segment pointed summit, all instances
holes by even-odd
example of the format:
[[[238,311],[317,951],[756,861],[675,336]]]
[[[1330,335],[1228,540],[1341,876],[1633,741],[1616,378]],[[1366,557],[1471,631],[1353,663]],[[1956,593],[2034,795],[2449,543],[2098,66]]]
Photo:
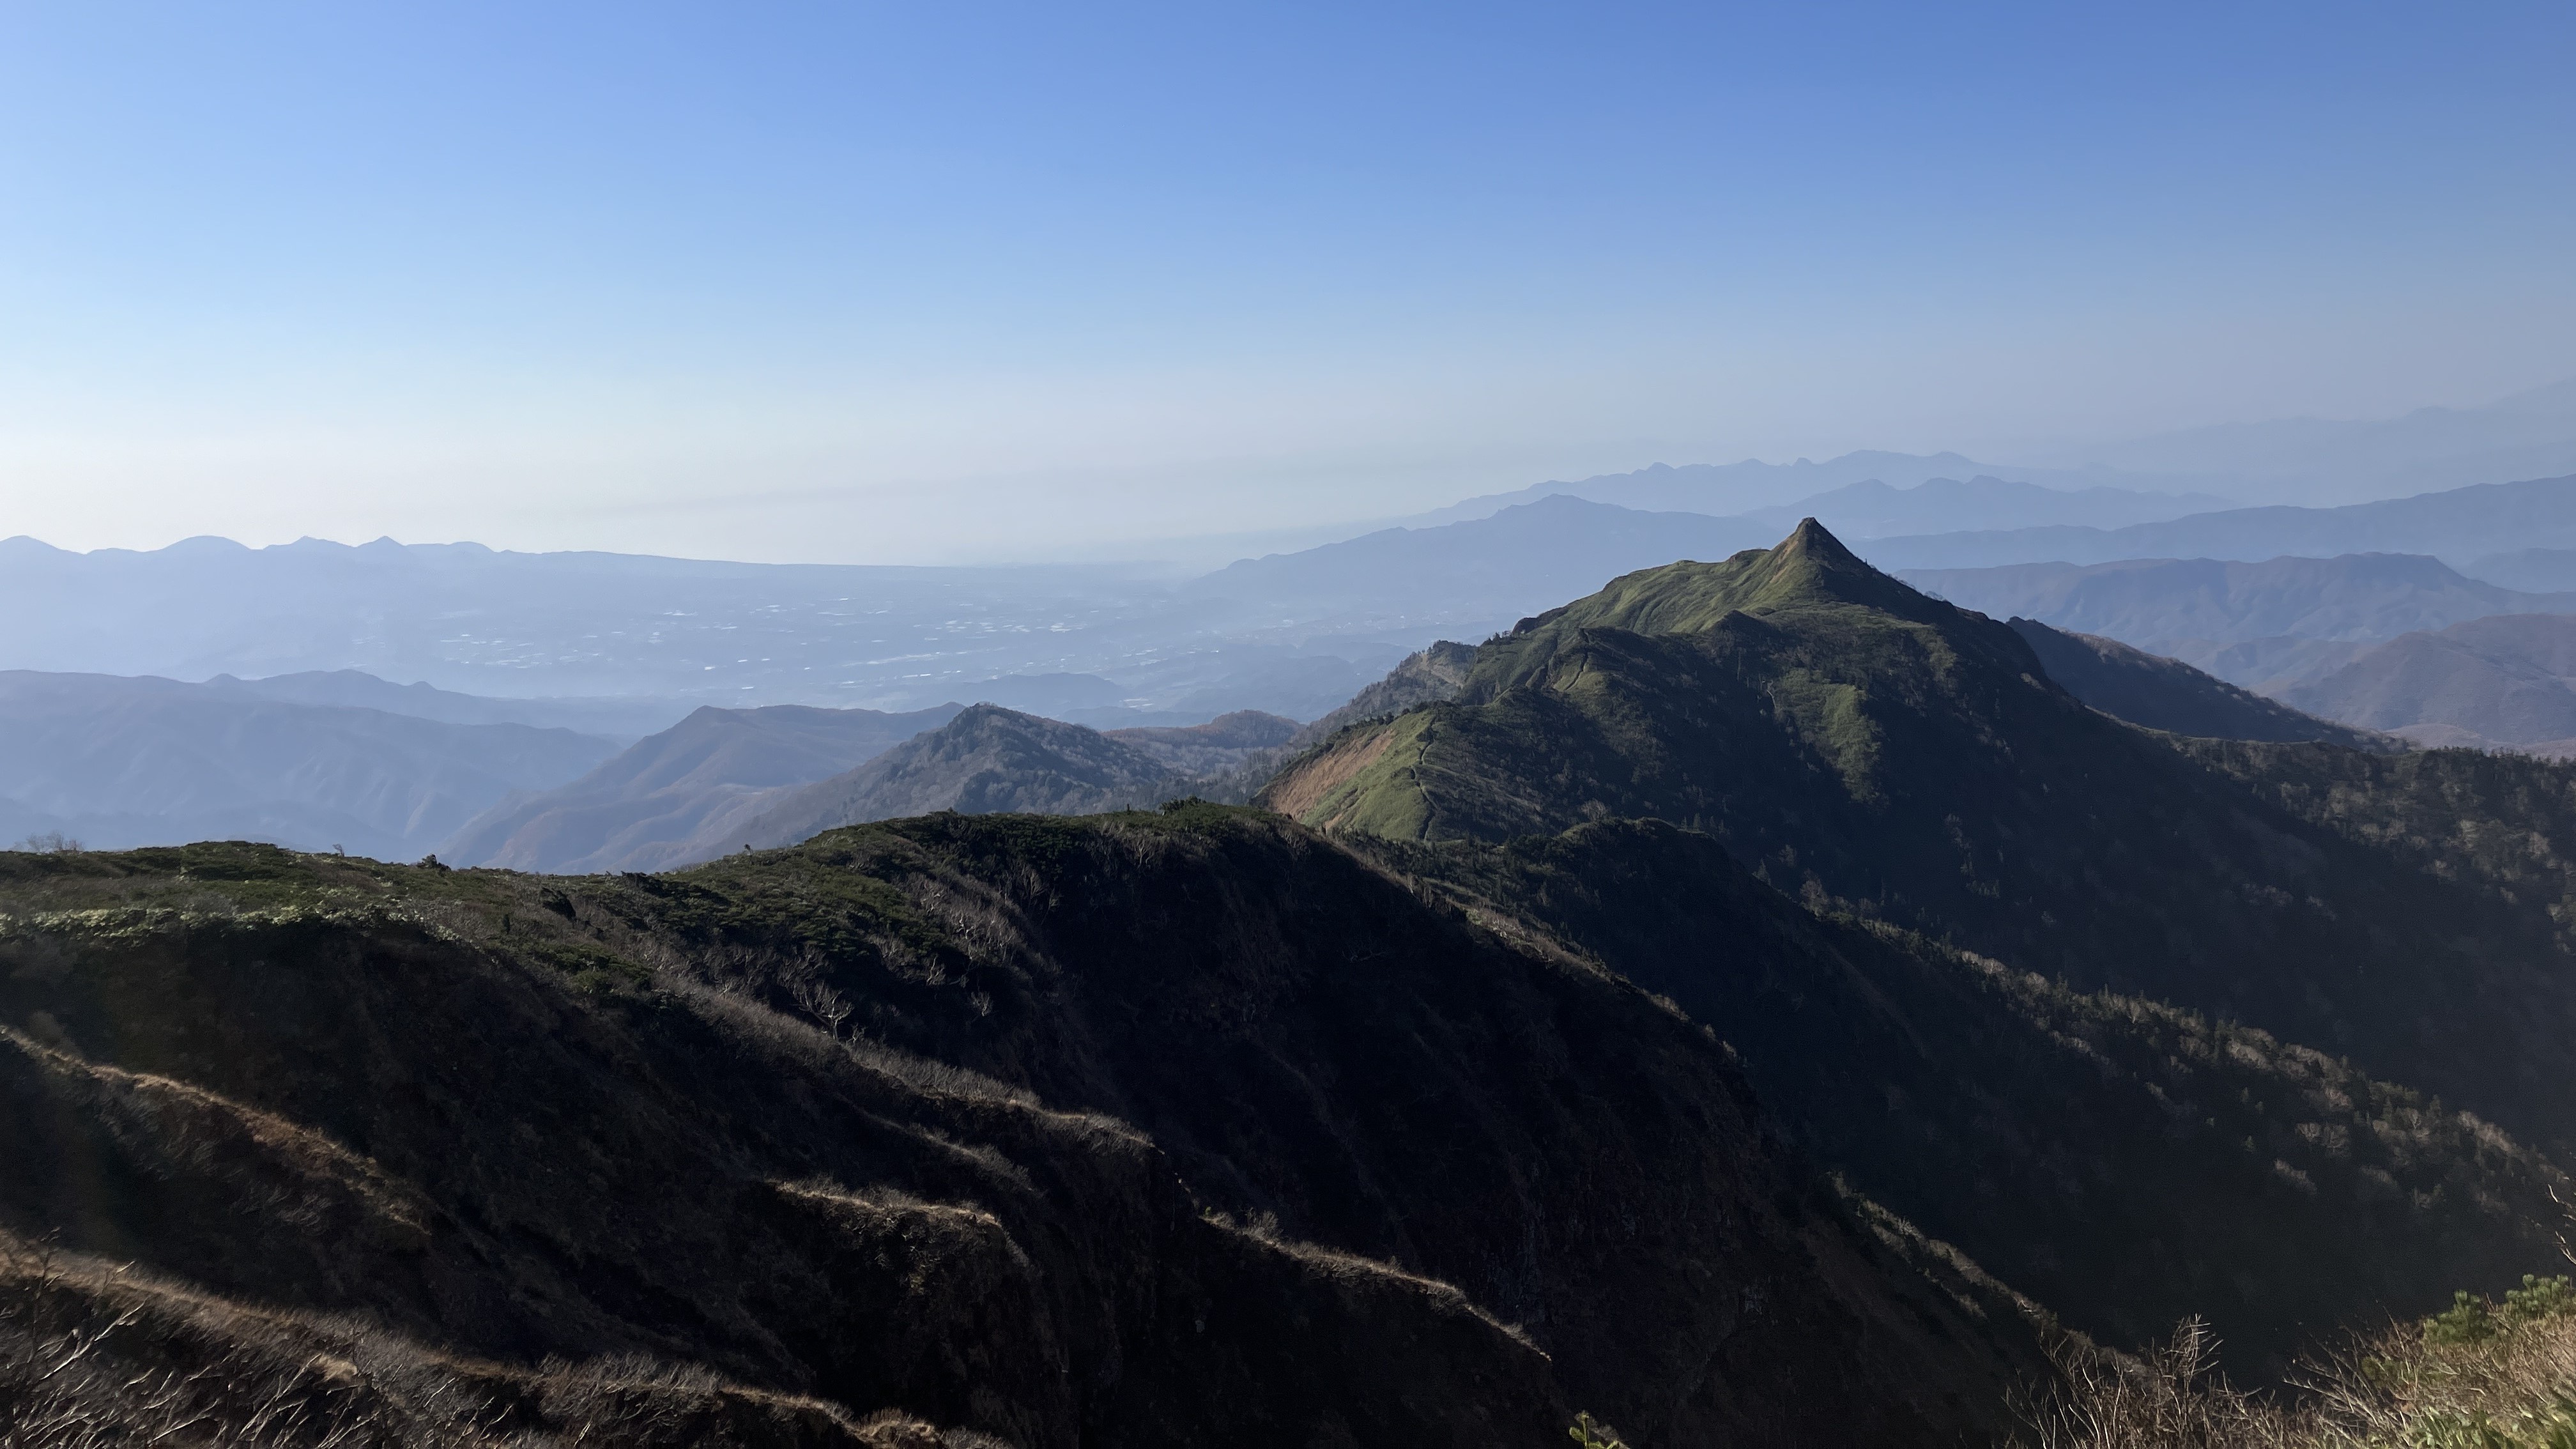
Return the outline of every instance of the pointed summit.
[[[1832,563],[1868,567],[1815,517],[1810,516],[1802,519],[1789,536],[1773,550],[1774,554],[1789,557],[1806,556]]]
[[[1715,563],[1685,561],[1620,576],[1592,595],[1521,623],[1512,633],[1516,640],[1595,628],[1617,628],[1645,634],[1701,633],[1733,613],[1764,615],[1791,608],[1858,606],[1921,622],[1950,610],[1868,565],[1813,517],[1804,519],[1778,546],[1747,551]]]

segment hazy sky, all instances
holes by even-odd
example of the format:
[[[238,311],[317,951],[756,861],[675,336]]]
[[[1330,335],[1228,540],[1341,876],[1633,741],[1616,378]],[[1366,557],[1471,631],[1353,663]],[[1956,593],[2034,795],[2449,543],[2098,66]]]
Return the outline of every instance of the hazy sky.
[[[2364,416],[2489,398],[2576,373],[2576,5],[1424,6],[657,4],[0,4],[0,529],[84,548],[218,532],[260,543],[311,534],[781,559],[923,561],[1031,555],[1101,537],[1170,535],[1399,512],[1530,482],[1667,461],[1965,447],[2297,414]]]

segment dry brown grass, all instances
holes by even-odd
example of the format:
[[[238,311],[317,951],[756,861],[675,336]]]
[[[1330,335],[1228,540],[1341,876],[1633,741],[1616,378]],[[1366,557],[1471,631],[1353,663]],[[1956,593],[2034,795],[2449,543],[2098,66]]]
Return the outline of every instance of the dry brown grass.
[[[2039,1449],[2576,1449],[2576,1299],[2565,1279],[2527,1280],[2500,1305],[2464,1295],[2444,1315],[2361,1338],[2308,1368],[2299,1393],[2287,1400],[2238,1391],[2215,1371],[2216,1342],[2202,1323],[2186,1321],[2169,1342],[2133,1359],[2076,1349],[2061,1356],[2065,1385],[2032,1409],[2026,1445]]]
[[[893,1414],[855,1423],[830,1405],[736,1386],[699,1367],[632,1356],[513,1369],[439,1355],[360,1320],[250,1308],[0,1234],[0,1445],[12,1449],[103,1449],[107,1446],[272,1446],[276,1449],[553,1449],[557,1446],[902,1446],[912,1449],[967,1449],[986,1442]]]

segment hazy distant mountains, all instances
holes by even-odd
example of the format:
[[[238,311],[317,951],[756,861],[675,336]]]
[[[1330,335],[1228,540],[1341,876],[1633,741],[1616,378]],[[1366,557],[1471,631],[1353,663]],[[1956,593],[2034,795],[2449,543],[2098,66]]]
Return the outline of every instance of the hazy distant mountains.
[[[789,706],[734,710],[701,708],[677,725],[637,743],[576,781],[501,801],[456,831],[440,852],[452,863],[554,873],[658,868],[684,858],[709,823],[734,817],[750,798],[775,787],[799,785],[837,774],[955,716],[959,707],[953,704],[902,714]]]
[[[1817,462],[1665,465],[1477,497],[1405,521],[1416,528],[1474,520],[1549,497],[1567,496],[1643,511],[1796,520],[1809,515],[1850,536],[2055,524],[2111,527],[2228,507],[2232,500],[2205,493],[2173,493],[2116,485],[2099,470],[2020,469],[1974,461],[1953,452],[1922,456],[1865,450]]]
[[[2339,667],[2377,641],[2497,614],[2576,611],[2576,594],[2526,594],[2468,578],[2433,558],[2399,554],[2362,554],[2328,558],[2276,558],[2253,564],[2205,559],[2148,559],[2084,566],[2056,563],[1964,570],[1906,570],[1900,577],[1951,602],[1997,617],[2029,617],[2060,628],[2108,637],[2192,664],[2234,684],[2273,691]]]
[[[2193,558],[2259,560],[2288,555],[2324,557],[2347,553],[2396,552],[2432,554],[2458,566],[2512,549],[2576,549],[2576,474],[2509,483],[2484,484],[2409,497],[2330,508],[2282,506],[2225,510],[2118,528],[2057,526],[1956,532],[1876,539],[1862,550],[1879,567],[1903,570],[1980,567],[2040,561],[2095,563],[2128,559]]]
[[[2548,477],[2576,472],[2576,380],[2533,390],[2480,408],[2427,407],[2392,419],[2360,421],[2297,419],[2204,427],[2083,449],[2084,462],[2111,470],[2154,477],[2206,480],[2200,485],[2232,495],[2328,504],[2519,478]]]
[[[0,838],[57,832],[97,848],[238,837],[392,859],[415,858],[511,790],[545,788],[587,770],[615,751],[615,744],[599,737],[514,723],[455,723],[361,708],[263,699],[237,681],[210,686],[157,678],[0,672]]]
[[[1325,628],[1418,634],[1424,631],[1478,637],[1569,594],[1592,588],[1614,575],[1677,558],[1723,558],[1776,533],[1763,523],[1685,513],[1647,513],[1559,494],[1505,509],[1489,518],[1425,528],[1391,529],[1301,552],[1239,562],[1189,584],[1187,595],[1240,612]]]
[[[2390,731],[2427,746],[2510,747],[2559,757],[2576,756],[2576,617],[2560,614],[2508,614],[2461,623],[2436,631],[2412,633],[2372,648],[2324,677],[2283,690],[2284,698],[2303,709],[2360,725]]]
[[[2111,639],[2056,629],[2029,619],[2014,618],[2007,621],[2039,658],[2049,678],[2091,707],[2134,724],[2185,736],[2270,742],[2318,741],[2377,751],[2401,747],[2367,728],[2356,728],[2241,689],[2173,659],[2151,654]]]
[[[458,693],[419,683],[400,685],[354,669],[287,674],[252,680],[218,674],[206,684],[217,693],[284,703],[353,707],[454,724],[524,724],[543,728],[568,729],[625,743],[670,726],[686,707],[673,701],[617,697],[508,699]]]
[[[742,849],[792,844],[837,826],[937,811],[1084,814],[1159,802],[1291,740],[1299,724],[1278,716],[1243,711],[1200,726],[1131,728],[1108,733],[987,704],[897,714],[784,706],[736,711],[704,708],[667,732],[645,739],[569,786],[505,801],[462,829],[440,851],[452,863],[556,873],[667,869]]]

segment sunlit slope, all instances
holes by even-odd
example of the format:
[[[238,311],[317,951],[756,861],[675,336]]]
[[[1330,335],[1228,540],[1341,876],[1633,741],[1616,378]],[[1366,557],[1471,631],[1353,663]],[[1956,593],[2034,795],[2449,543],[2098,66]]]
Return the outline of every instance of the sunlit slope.
[[[2004,624],[1927,597],[1868,567],[1811,521],[1774,549],[1635,573],[1481,647],[1460,698],[1347,732],[1282,771],[1262,800],[1319,828],[1416,840],[1510,840],[1610,817],[1653,817],[1707,832],[1765,880],[1804,899],[1907,925],[2085,989],[2104,986],[2261,1026],[2551,1138],[2576,1126],[2576,1013],[2568,955],[2548,912],[2290,810],[2155,735],[2088,709],[2050,680],[2027,644]]]

